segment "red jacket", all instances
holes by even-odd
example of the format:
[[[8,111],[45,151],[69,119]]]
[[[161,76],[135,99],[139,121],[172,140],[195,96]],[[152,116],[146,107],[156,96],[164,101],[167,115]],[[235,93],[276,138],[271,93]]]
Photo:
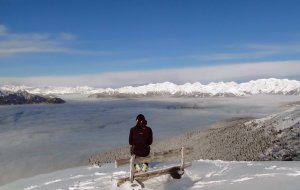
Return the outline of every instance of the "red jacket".
[[[152,130],[150,127],[144,126],[140,126],[138,125],[132,128],[131,127],[129,138],[129,143],[131,146],[131,154],[135,154],[136,156],[145,157],[149,155],[150,151],[150,144],[151,146],[153,139]]]

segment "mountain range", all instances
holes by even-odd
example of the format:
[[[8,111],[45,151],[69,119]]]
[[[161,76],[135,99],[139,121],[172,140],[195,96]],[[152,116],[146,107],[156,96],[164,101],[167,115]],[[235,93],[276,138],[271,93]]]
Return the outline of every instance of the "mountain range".
[[[0,91],[11,91],[9,92],[26,91],[32,94],[52,95],[75,94],[83,94],[92,97],[116,97],[120,98],[125,97],[139,97],[164,96],[179,97],[183,96],[194,97],[203,97],[226,96],[241,96],[259,94],[270,94],[293,95],[300,95],[300,81],[284,79],[279,79],[271,78],[269,79],[263,79],[253,80],[244,83],[230,82],[214,82],[207,84],[201,84],[200,82],[190,83],[179,85],[169,82],[160,83],[137,86],[128,86],[117,88],[98,88],[86,86],[68,87],[56,87],[52,86],[42,87],[31,87],[27,86],[5,85],[0,87]]]
[[[51,96],[39,95],[33,94],[28,92],[24,90],[20,90],[16,92],[8,91],[0,91],[0,105],[7,105],[26,104],[37,104],[41,103],[56,104],[65,103],[65,101],[59,98]]]

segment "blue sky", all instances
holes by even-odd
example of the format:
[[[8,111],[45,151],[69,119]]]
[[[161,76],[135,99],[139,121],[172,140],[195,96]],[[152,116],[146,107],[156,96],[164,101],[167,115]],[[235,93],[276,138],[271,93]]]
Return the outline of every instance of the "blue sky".
[[[67,77],[96,75],[101,76],[109,74],[158,71],[165,71],[177,69],[201,68],[231,65],[240,66],[251,63],[295,61],[300,60],[300,1],[294,0],[258,0],[245,1],[237,0],[180,0],[159,1],[151,0],[86,0],[0,0],[0,77],[5,78],[28,77]],[[296,74],[287,74],[279,77],[300,78]],[[176,76],[168,78],[162,80],[176,81]],[[269,75],[254,76],[251,78],[273,76]],[[177,82],[191,82],[183,80]],[[230,80],[229,77],[222,80]]]

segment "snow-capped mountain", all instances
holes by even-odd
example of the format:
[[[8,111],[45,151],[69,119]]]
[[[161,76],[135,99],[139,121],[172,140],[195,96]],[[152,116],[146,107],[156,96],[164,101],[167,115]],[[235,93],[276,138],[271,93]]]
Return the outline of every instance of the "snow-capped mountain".
[[[1,87],[0,86],[0,90],[12,92],[22,91],[26,91],[33,94],[45,94],[49,95],[54,94],[88,94],[93,93],[94,89],[95,91],[96,89],[92,87],[83,86],[79,87],[55,87],[51,86],[45,87],[31,87],[22,85],[22,86],[9,85],[5,85]]]
[[[238,87],[240,91],[251,94],[276,94],[295,95],[299,95],[300,93],[300,81],[284,79],[276,79],[270,78],[272,79],[261,79],[253,81],[250,81],[246,83],[240,83]]]
[[[273,94],[296,95],[300,95],[300,81],[284,79],[277,79],[272,78],[266,79],[253,80],[245,83],[227,82],[210,83],[205,85],[198,82],[194,83],[187,83],[182,85],[178,85],[170,82],[151,84],[139,86],[127,86],[119,88],[97,88],[85,86],[73,87],[52,87],[54,86],[40,88],[24,86],[19,86],[7,85],[0,87],[0,90],[11,91],[15,92],[20,90],[24,90],[33,94],[54,94],[58,95],[65,94],[83,94],[90,95],[93,97],[134,97],[157,96],[198,96],[202,97],[211,96],[240,96],[256,94]]]
[[[23,104],[29,104],[46,103],[55,104],[64,103],[65,101],[61,99],[56,97],[39,95],[33,94],[23,90],[24,91],[19,90],[15,92],[9,91],[0,91],[0,105],[4,105]]]

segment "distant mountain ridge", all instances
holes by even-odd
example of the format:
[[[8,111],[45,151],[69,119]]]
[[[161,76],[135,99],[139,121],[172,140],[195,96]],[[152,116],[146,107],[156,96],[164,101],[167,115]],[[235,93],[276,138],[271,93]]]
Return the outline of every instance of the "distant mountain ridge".
[[[65,103],[65,101],[59,98],[55,97],[39,95],[32,94],[27,92],[28,91],[22,91],[20,90],[16,92],[6,91],[0,91],[0,105],[7,105],[26,104],[34,104],[43,103],[56,104]]]
[[[271,78],[269,79],[263,79],[253,80],[244,83],[228,82],[219,82],[217,83],[213,82],[205,85],[198,82],[194,83],[186,83],[182,85],[178,85],[170,82],[151,84],[139,86],[127,86],[119,88],[97,88],[85,86],[71,87],[53,87],[53,86],[38,88],[35,87],[7,85],[0,87],[0,90],[3,90],[15,92],[20,90],[24,90],[33,94],[47,94],[45,95],[54,94],[58,95],[67,94],[84,94],[93,97],[131,97],[164,96],[181,97],[179,96],[202,97],[225,96],[241,96],[259,94],[271,94],[294,95],[300,95],[300,81],[284,79],[279,79]]]

